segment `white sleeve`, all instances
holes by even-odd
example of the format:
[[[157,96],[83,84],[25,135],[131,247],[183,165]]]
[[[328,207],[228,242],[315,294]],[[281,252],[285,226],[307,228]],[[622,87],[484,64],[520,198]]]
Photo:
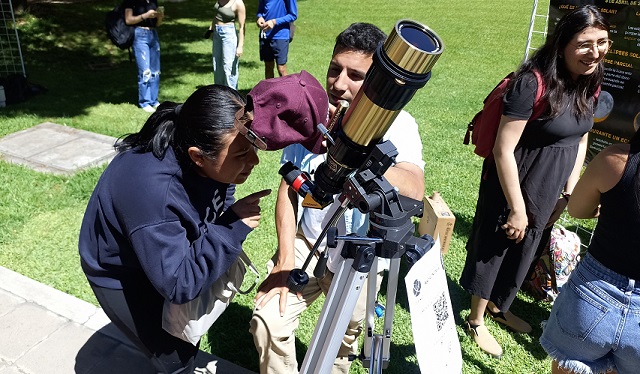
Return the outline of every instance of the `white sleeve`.
[[[396,163],[404,162],[408,162],[416,165],[424,170],[425,163],[422,154],[422,144],[417,123],[411,115],[405,111],[401,111],[398,115],[383,138],[383,140],[390,140],[398,150],[398,155],[396,158]]]

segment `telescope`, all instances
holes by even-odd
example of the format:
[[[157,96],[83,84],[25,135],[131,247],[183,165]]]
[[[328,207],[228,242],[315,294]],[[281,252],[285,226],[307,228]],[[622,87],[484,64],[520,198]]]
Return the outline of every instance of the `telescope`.
[[[391,142],[381,140],[402,109],[429,80],[432,68],[443,51],[444,45],[436,33],[420,23],[409,20],[399,20],[385,42],[376,49],[371,67],[366,74],[362,87],[345,113],[338,112],[330,122],[336,124],[326,136],[329,143],[326,159],[311,176],[301,172],[291,163],[284,164],[280,171],[285,180],[303,199],[302,206],[323,209],[333,202],[333,196],[339,193],[339,204],[317,239],[302,268],[291,270],[287,283],[290,292],[300,292],[308,282],[306,270],[326,235],[328,247],[337,249],[337,242],[343,242],[340,254],[343,260],[335,273],[300,371],[306,374],[325,374],[330,373],[364,282],[368,280],[367,313],[376,301],[377,258],[389,259],[387,286],[387,312],[384,317],[383,334],[375,334],[373,315],[369,314],[365,320],[364,349],[360,357],[371,373],[379,373],[388,366],[393,314],[401,257],[405,258],[410,266],[433,246],[432,237],[414,237],[415,227],[410,218],[423,215],[423,202],[399,194],[397,189],[383,176],[386,170],[394,164],[398,151]],[[369,215],[369,227],[366,237],[353,233],[346,236],[337,235],[336,222],[348,208],[355,208]],[[326,267],[327,250],[316,263],[314,275],[320,279]]]
[[[332,203],[334,194],[342,192],[345,180],[359,170],[376,167],[365,162],[371,151],[382,138],[404,106],[412,99],[417,90],[423,87],[430,78],[432,68],[445,48],[439,36],[426,26],[411,20],[399,20],[385,42],[377,48],[373,56],[373,63],[366,75],[363,85],[344,115],[337,119],[331,140],[334,144],[329,145],[326,161],[316,170],[313,182],[309,176],[297,171],[292,164],[285,164],[279,171],[285,180],[303,199],[302,206],[321,209]]]

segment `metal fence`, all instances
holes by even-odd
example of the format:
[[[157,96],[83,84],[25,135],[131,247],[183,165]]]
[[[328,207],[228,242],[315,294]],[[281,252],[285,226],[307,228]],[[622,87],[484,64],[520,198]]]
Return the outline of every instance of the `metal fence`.
[[[0,0],[0,77],[5,77],[14,74],[21,74],[26,78],[23,58],[21,49],[11,0]]]

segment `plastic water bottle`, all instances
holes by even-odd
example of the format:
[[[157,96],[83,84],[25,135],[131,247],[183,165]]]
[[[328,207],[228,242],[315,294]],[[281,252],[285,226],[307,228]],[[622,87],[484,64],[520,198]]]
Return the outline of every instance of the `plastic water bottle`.
[[[6,107],[6,99],[4,87],[0,85],[0,107]]]
[[[384,315],[385,307],[382,305],[377,301],[376,300],[374,310],[377,317],[379,318],[383,316]]]

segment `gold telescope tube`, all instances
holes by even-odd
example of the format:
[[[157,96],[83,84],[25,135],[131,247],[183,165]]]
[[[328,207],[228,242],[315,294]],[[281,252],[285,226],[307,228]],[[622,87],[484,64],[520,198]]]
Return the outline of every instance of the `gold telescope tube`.
[[[360,145],[365,146],[382,138],[397,116],[404,105],[410,101],[417,89],[422,87],[430,77],[430,71],[444,50],[444,45],[436,33],[423,24],[410,20],[399,20],[383,45],[374,56],[374,63],[366,78],[362,88],[356,96],[343,121],[343,130],[350,140]]]

